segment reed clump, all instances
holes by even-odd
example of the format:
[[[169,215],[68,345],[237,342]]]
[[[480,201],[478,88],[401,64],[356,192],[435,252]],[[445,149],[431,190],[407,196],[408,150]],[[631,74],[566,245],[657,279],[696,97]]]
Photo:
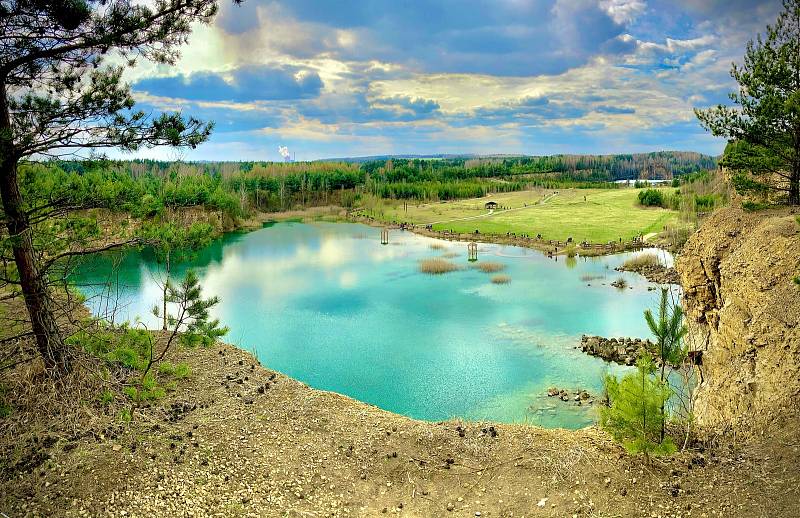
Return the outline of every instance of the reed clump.
[[[441,257],[450,259],[458,257],[460,254],[457,252],[453,251],[450,251],[443,253]]]
[[[495,284],[507,284],[511,282],[511,277],[508,275],[501,274],[499,275],[495,275],[491,277],[491,282]]]
[[[438,257],[436,258],[432,258],[424,259],[419,262],[419,268],[422,273],[436,275],[443,274],[458,270],[459,266],[456,264],[443,258]]]
[[[484,273],[495,273],[501,271],[506,267],[504,263],[494,262],[489,261],[487,262],[482,262],[478,263],[477,267]]]
[[[648,267],[660,266],[660,261],[656,254],[650,253],[638,255],[625,261],[623,265],[623,269],[633,271]]]

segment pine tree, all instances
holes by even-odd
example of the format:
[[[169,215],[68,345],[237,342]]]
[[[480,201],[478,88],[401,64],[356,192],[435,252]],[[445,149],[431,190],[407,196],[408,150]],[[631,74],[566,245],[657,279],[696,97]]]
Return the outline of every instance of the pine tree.
[[[213,228],[209,223],[196,222],[187,227],[169,221],[162,224],[145,225],[141,233],[143,242],[153,248],[159,261],[164,264],[165,272],[164,281],[162,285],[162,307],[154,306],[153,311],[154,316],[162,318],[162,330],[166,330],[168,326],[168,319],[167,308],[173,261],[185,260],[190,254],[210,244],[213,233]]]
[[[800,0],[784,0],[783,9],[774,25],[768,26],[764,39],[761,35],[748,43],[742,66],[733,65],[731,75],[739,85],[739,91],[728,95],[737,107],[719,106],[704,110],[695,109],[695,113],[702,125],[714,135],[727,138],[729,142],[720,164],[734,172],[733,183],[739,192],[786,193],[789,205],[800,205]]]
[[[114,147],[129,150],[158,145],[195,147],[209,138],[212,125],[175,113],[152,116],[134,109],[134,100],[129,87],[122,79],[124,68],[134,66],[139,58],[167,64],[176,62],[179,46],[186,42],[193,23],[210,23],[219,7],[215,0],[155,0],[151,2],[130,2],[126,0],[0,0],[0,165],[0,199],[19,286],[25,300],[34,337],[48,372],[58,374],[70,369],[69,355],[58,325],[45,269],[35,247],[35,224],[30,216],[46,217],[51,206],[31,207],[21,194],[18,167],[20,162],[35,157],[54,157],[73,154],[77,151]],[[105,63],[106,55],[117,56],[119,65]],[[67,253],[86,253],[72,250]]]
[[[658,454],[667,454],[675,451],[675,446],[669,437],[662,437],[666,416],[663,409],[672,392],[668,384],[660,380],[654,373],[655,365],[647,355],[643,353],[637,363],[636,372],[625,375],[621,380],[612,375],[608,375],[605,380],[607,393],[610,404],[600,410],[600,425],[606,430],[631,453]]]
[[[188,345],[199,345],[209,346],[228,332],[228,327],[221,327],[219,319],[211,319],[210,310],[219,303],[219,297],[203,298],[199,279],[193,271],[189,270],[181,282],[177,284],[167,281],[167,292],[166,301],[173,305],[174,309],[173,313],[166,314],[166,321],[171,329],[165,334],[166,338],[160,352],[155,352],[155,346],[151,340],[149,360],[142,374],[143,381],[153,366],[164,358],[177,339]]]
[[[688,330],[683,323],[683,311],[679,304],[670,308],[668,297],[668,289],[662,287],[658,314],[656,318],[650,309],[645,310],[644,315],[647,324],[656,339],[655,343],[649,353],[658,360],[660,367],[660,374],[659,379],[662,384],[668,383],[666,370],[668,366],[679,366],[684,360],[687,353],[686,348],[682,346],[682,341]],[[663,442],[665,435],[666,419],[662,419],[662,427],[660,437]],[[665,415],[665,409],[662,403],[661,413]]]

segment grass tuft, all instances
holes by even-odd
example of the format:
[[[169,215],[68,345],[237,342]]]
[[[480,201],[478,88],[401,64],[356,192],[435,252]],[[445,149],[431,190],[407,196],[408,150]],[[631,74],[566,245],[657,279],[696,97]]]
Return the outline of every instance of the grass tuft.
[[[430,243],[429,248],[433,250],[443,250],[447,248],[443,243],[437,242],[434,242]]]
[[[487,273],[495,273],[504,270],[506,266],[505,264],[497,262],[481,262],[476,265],[482,272]]]
[[[436,275],[443,274],[458,270],[459,266],[452,262],[442,258],[430,258],[428,259],[424,259],[419,262],[419,268],[422,273]]]
[[[651,267],[660,265],[660,261],[656,254],[650,253],[635,256],[625,261],[622,267],[627,270],[635,270],[647,267]]]
[[[496,275],[491,277],[491,282],[495,284],[506,284],[510,283],[511,279],[511,277],[507,275],[501,274],[500,275]]]

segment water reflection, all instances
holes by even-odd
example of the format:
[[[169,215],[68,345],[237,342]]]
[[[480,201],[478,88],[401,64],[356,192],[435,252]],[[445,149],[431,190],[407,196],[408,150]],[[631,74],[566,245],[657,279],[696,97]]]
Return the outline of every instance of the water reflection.
[[[550,385],[601,392],[601,379],[609,366],[574,349],[581,334],[648,337],[641,310],[656,303],[656,295],[640,276],[612,271],[626,259],[625,255],[556,262],[531,249],[481,244],[477,261],[501,262],[512,282],[504,285],[491,284],[490,277],[467,261],[466,243],[441,242],[400,231],[391,231],[387,247],[380,244],[380,230],[359,225],[278,223],[254,232],[227,236],[202,251],[191,261],[173,268],[177,277],[190,267],[199,271],[206,294],[222,298],[214,313],[232,330],[229,339],[255,350],[266,364],[318,388],[333,390],[393,411],[432,421],[452,417],[532,422],[547,426],[579,427],[593,422],[593,413],[540,399]],[[147,251],[118,255],[119,269],[114,270],[111,256],[84,264],[80,278],[89,296],[101,293],[91,283],[119,279],[117,320],[138,315],[147,321],[150,307],[158,300],[161,267]],[[461,267],[460,271],[434,276],[419,273],[418,261],[443,255]],[[607,284],[621,275],[633,289],[620,292]],[[109,304],[100,296],[89,301],[94,311],[101,314]]]

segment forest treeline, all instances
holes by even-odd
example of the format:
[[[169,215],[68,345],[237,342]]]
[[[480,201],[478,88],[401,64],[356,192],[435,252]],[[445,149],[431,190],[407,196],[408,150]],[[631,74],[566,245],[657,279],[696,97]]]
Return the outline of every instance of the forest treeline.
[[[390,159],[365,161],[360,163],[323,161],[294,163],[252,162],[176,162],[149,160],[28,162],[21,168],[26,188],[48,197],[68,199],[73,203],[124,209],[141,216],[153,215],[165,206],[176,207],[202,205],[240,217],[253,210],[274,211],[326,204],[354,206],[364,192],[381,198],[432,201],[480,197],[490,193],[517,191],[533,187],[558,188],[617,187],[616,180],[644,178],[666,180],[717,167],[715,158],[697,153],[681,152],[659,152],[644,154],[610,155],[560,155],[541,157],[414,159]]]

